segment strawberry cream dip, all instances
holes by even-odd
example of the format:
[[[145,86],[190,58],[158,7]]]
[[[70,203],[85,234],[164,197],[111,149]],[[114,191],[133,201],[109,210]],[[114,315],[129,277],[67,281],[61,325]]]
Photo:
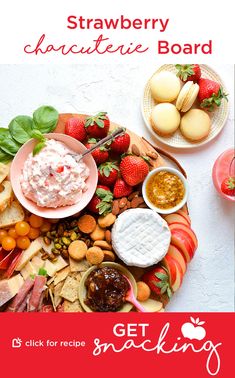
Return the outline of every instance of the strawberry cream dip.
[[[24,165],[20,180],[23,193],[26,197],[34,202],[41,207],[56,208],[64,206],[72,205],[79,202],[82,196],[82,193],[87,190],[86,182],[85,182],[89,175],[89,170],[85,163],[81,160],[78,162],[69,154],[72,153],[63,143],[51,139],[46,141],[46,146],[37,154],[34,157],[31,152],[24,164]]]

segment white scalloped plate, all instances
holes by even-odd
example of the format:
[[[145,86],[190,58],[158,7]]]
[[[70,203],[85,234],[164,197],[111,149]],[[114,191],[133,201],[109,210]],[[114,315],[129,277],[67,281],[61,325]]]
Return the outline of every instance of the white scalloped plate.
[[[228,117],[229,111],[229,106],[227,100],[222,100],[222,105],[213,112],[208,113],[211,119],[211,129],[209,134],[207,138],[201,142],[195,143],[190,142],[185,139],[182,135],[179,129],[170,137],[164,137],[160,136],[154,132],[150,124],[150,119],[151,113],[153,108],[156,104],[155,100],[152,98],[150,88],[150,78],[146,84],[144,90],[141,106],[142,115],[146,126],[149,130],[152,135],[158,140],[166,145],[176,148],[193,148],[198,147],[204,145],[209,142],[217,136],[223,128],[225,124]],[[212,68],[207,65],[200,64],[202,76],[220,83],[223,88],[224,92],[227,93],[226,89],[223,82],[220,77]],[[173,73],[177,73],[176,67],[172,64],[165,64],[158,69],[151,77],[157,72],[165,71],[165,70],[169,71]]]

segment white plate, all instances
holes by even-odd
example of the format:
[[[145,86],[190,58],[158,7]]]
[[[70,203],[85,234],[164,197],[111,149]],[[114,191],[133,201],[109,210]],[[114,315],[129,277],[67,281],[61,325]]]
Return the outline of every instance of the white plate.
[[[210,113],[208,113],[211,119],[211,129],[209,134],[206,139],[202,141],[197,143],[193,143],[186,140],[178,129],[172,136],[168,137],[164,137],[160,136],[154,132],[150,124],[150,119],[151,113],[153,108],[156,104],[155,100],[152,98],[150,88],[150,78],[146,84],[144,90],[144,92],[141,104],[142,115],[146,126],[154,137],[166,145],[176,148],[193,148],[198,147],[204,145],[209,142],[217,136],[220,132],[224,126],[228,117],[229,111],[229,106],[227,101],[223,99],[220,107],[214,111]],[[227,93],[226,89],[219,75],[210,67],[206,65],[201,64],[200,67],[201,67],[202,77],[210,79],[220,83],[225,93]],[[172,64],[167,64],[160,67],[151,77],[157,72],[165,71],[169,71],[173,73],[177,73],[176,67]]]

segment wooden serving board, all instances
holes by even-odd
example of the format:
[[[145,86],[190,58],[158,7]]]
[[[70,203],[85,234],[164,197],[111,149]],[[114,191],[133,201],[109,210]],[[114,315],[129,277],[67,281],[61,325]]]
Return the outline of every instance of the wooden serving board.
[[[134,143],[138,148],[141,154],[141,155],[145,155],[149,152],[154,151],[158,156],[156,160],[151,159],[152,164],[154,169],[155,168],[168,165],[166,161],[163,157],[164,156],[175,164],[185,177],[187,177],[186,173],[182,167],[176,159],[171,155],[167,152],[153,145],[144,138],[131,131],[128,128],[127,131],[131,138],[130,150]],[[64,133],[65,129],[65,125],[69,118],[74,117],[83,116],[84,118],[89,116],[85,114],[67,113],[60,114],[58,123],[56,128],[54,132],[59,133]],[[110,130],[113,130],[122,126],[114,122],[110,122]],[[187,206],[184,206],[184,210],[185,208],[188,212]]]

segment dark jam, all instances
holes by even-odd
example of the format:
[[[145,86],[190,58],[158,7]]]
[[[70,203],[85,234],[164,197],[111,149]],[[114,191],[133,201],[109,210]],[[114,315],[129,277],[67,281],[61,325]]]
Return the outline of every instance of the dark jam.
[[[128,282],[122,274],[116,269],[109,267],[105,267],[101,268],[98,268],[92,271],[85,281],[85,285],[87,290],[87,296],[85,302],[85,304],[89,307],[95,312],[115,312],[121,309],[121,308],[126,301],[125,300],[126,295],[130,287]]]

